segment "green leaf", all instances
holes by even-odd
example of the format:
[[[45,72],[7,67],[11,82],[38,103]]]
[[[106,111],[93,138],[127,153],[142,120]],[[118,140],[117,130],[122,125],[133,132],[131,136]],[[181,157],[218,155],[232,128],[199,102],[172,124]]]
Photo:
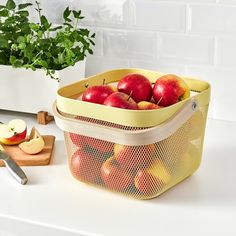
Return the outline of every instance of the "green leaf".
[[[45,54],[48,58],[52,57],[52,54],[49,52],[45,52]]]
[[[19,10],[27,8],[28,6],[32,6],[34,4],[30,3],[26,3],[24,4],[19,4],[18,7]]]
[[[49,29],[50,27],[50,25],[47,19],[43,14],[40,18],[41,25],[45,28],[45,30]]]
[[[0,9],[2,9],[7,8],[3,5],[0,5]]]
[[[0,11],[0,16],[5,17],[7,17],[9,13],[10,12],[6,9],[4,9]]]
[[[79,32],[81,35],[88,36],[89,34],[89,30],[87,29],[80,29]]]
[[[9,47],[8,41],[5,37],[1,36],[0,37],[0,48],[8,48],[8,45]]]
[[[9,64],[9,62],[5,52],[4,51],[0,51],[0,63],[1,65],[5,65]]]
[[[14,61],[15,62],[11,64],[15,67],[22,67],[23,64],[21,60],[17,59]]]
[[[68,6],[64,11],[63,13],[63,17],[65,20],[66,21],[67,21],[69,16],[70,16],[71,12],[71,9],[70,11]]]
[[[30,69],[34,71],[36,71],[36,68],[34,66],[30,66]]]
[[[43,32],[41,30],[37,32],[37,34],[38,38],[42,38],[43,36]]]
[[[44,60],[38,60],[38,64],[42,66],[43,68],[47,68],[48,67],[48,63]]]
[[[63,53],[59,53],[58,56],[58,62],[59,64],[63,64],[64,62],[64,57]]]
[[[26,40],[24,36],[20,36],[17,38],[17,42],[20,43],[25,43]]]
[[[70,27],[68,28],[73,28],[73,26],[71,24],[67,23],[63,23],[64,25]]]
[[[95,44],[93,40],[89,39],[88,39],[90,43],[94,46],[95,46]]]
[[[32,60],[33,56],[33,52],[34,48],[32,45],[27,45],[24,50],[24,56],[30,60]]]
[[[29,16],[29,12],[25,10],[26,11],[21,11],[15,12],[18,14],[22,17],[28,17]]]
[[[32,30],[37,31],[41,28],[40,27],[38,24],[34,23],[30,23],[29,26]]]
[[[50,31],[56,31],[63,28],[62,26],[57,26],[59,27],[55,27],[48,30]]]
[[[25,43],[24,43],[20,43],[18,47],[20,47],[18,48],[22,50],[25,49],[26,45]]]
[[[89,54],[93,55],[91,54],[93,54],[93,50],[89,48],[88,49]]]
[[[6,4],[6,8],[9,10],[12,10],[16,8],[16,5],[14,1],[12,0],[8,0]]]
[[[89,37],[94,38],[95,38],[96,34],[94,33]]]
[[[73,10],[73,12],[74,18],[79,19],[80,19],[81,11],[82,10],[77,11]]]
[[[23,34],[27,36],[27,35],[31,33],[31,30],[28,23],[22,23],[21,30]]]
[[[16,57],[12,55],[10,57],[10,63],[13,65],[16,60]]]
[[[11,47],[11,51],[17,51],[18,50],[18,46],[16,44],[12,44]]]

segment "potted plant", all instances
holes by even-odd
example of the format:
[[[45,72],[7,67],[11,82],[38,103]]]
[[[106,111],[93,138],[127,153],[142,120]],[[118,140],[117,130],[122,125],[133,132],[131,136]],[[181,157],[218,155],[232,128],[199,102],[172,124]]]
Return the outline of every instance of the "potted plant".
[[[52,102],[56,99],[56,92],[59,86],[76,81],[84,77],[85,65],[85,59],[88,54],[93,54],[92,47],[94,43],[95,34],[91,34],[89,30],[85,28],[78,28],[79,21],[84,18],[81,14],[81,11],[72,10],[67,7],[63,13],[63,23],[56,26],[49,22],[43,13],[39,3],[37,0],[34,5],[30,3],[17,4],[12,0],[7,0],[6,5],[0,5],[0,109],[19,111],[23,112],[36,113],[41,110],[51,111]],[[29,7],[34,7],[38,17],[38,22],[32,22],[29,17]]]

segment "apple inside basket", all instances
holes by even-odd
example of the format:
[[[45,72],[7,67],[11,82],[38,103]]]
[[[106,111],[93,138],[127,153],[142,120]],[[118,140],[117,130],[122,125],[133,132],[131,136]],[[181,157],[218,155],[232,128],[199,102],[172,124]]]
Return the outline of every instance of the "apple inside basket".
[[[66,95],[59,91],[61,97],[57,103],[58,110],[54,109],[56,121],[59,127],[65,131],[65,140],[68,153],[70,170],[75,178],[82,182],[117,192],[140,199],[149,199],[157,196],[192,174],[200,166],[206,117],[209,100],[205,94],[209,94],[209,86],[206,82],[188,81],[174,75],[167,75],[163,76],[154,72],[150,72],[152,79],[148,77],[150,71],[136,70],[132,74],[125,71],[119,71],[115,81],[108,81],[107,86],[102,81],[114,72],[97,75],[100,80],[84,89],[77,97],[72,93],[68,93],[69,87],[65,87]],[[122,118],[131,112],[135,116],[143,118],[144,117],[158,120],[161,114],[167,114],[160,123],[145,126],[142,118],[141,125],[129,123],[124,123]],[[60,104],[64,95],[68,103],[69,94],[72,107],[76,108],[77,102],[90,110],[90,106],[95,109],[99,109],[98,116],[83,113],[83,109],[72,110],[68,105]],[[96,76],[78,84],[78,88],[87,84],[96,79]],[[111,113],[115,116],[119,115],[118,119],[109,120]],[[190,90],[195,91],[190,98]],[[122,77],[118,79],[121,73]]]

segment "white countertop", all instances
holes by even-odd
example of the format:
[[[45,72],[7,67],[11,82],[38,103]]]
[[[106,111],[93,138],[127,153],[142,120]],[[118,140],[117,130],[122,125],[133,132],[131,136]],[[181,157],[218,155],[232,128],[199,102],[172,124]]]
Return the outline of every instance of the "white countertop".
[[[186,236],[213,235],[236,235],[236,129],[236,122],[231,122],[208,120],[205,141],[202,164],[197,172],[191,177],[154,199],[145,201],[135,200],[102,190],[90,187],[75,180],[70,173],[68,168],[62,132],[52,123],[46,126],[36,124],[34,116],[3,111],[0,110],[0,121],[6,122],[17,116],[26,120],[30,129],[34,124],[44,134],[54,134],[56,138],[55,149],[50,166],[32,167],[22,167],[29,179],[29,183],[23,187],[15,181],[4,167],[0,169],[0,236],[35,236],[42,235],[47,236],[55,235],[59,236],[92,235],[117,236],[176,235]]]

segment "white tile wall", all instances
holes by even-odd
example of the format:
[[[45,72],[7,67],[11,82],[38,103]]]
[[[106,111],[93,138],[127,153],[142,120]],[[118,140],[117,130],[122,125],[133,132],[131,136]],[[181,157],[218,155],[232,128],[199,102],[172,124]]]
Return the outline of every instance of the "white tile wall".
[[[83,20],[83,24],[94,26],[109,26],[116,27],[126,25],[125,17],[124,16],[124,12],[126,12],[126,6],[125,4],[126,0],[118,0],[120,1],[114,0],[72,0],[68,1],[64,0],[65,1],[59,0],[63,2],[68,2],[68,6],[69,5],[74,8],[80,8],[83,12],[84,16],[87,17]],[[51,2],[59,2],[55,0],[54,0]]]
[[[212,4],[208,5],[192,4],[190,7],[191,13],[190,17],[191,27],[190,31],[192,32],[213,33],[213,34],[218,33],[236,33],[236,6],[222,5],[221,3],[220,5]]]
[[[158,53],[158,57],[161,61],[166,62],[174,62],[184,64],[186,63],[191,64],[211,64],[213,57],[212,58],[214,47],[214,41],[213,37],[195,35],[177,34],[171,34],[160,34],[160,40]]]
[[[157,55],[157,34],[154,32],[147,32],[143,33],[143,31],[119,30],[113,31],[115,30],[104,30],[104,39],[103,43],[104,53],[104,57],[117,57],[122,58],[131,59],[135,58],[136,59],[155,60]]]
[[[236,96],[235,88],[236,82],[236,69],[225,69],[213,67],[201,67],[187,66],[187,73],[200,78],[208,80],[212,86],[212,93],[210,115],[215,118],[219,119],[236,121],[236,104],[235,100]]]
[[[212,84],[212,97],[210,109],[210,116],[217,119],[231,120],[236,121],[236,46],[236,0],[49,0],[41,0],[43,8],[46,8],[45,12],[54,23],[60,22],[59,12],[68,5],[72,7],[81,9],[85,18],[81,23],[83,26],[88,27],[97,33],[95,53],[87,58],[87,66],[86,71],[87,75],[95,74],[102,71],[110,69],[126,67],[137,67],[184,75],[192,75],[208,81]],[[0,4],[6,1],[0,0]],[[17,0],[22,2],[27,0]]]
[[[235,58],[236,54],[236,37],[229,37],[231,38],[225,37],[217,37],[216,42],[217,49],[216,52],[216,64],[217,66],[232,67],[236,67],[236,62]]]
[[[178,4],[166,2],[159,2],[155,0],[133,0],[134,2],[135,19],[134,28],[140,28],[146,30],[153,30],[168,31],[181,32],[185,31],[186,27],[186,6],[183,4]]]
[[[216,1],[219,3],[223,3],[228,4],[226,3],[231,4],[236,4],[236,0],[220,0]]]

